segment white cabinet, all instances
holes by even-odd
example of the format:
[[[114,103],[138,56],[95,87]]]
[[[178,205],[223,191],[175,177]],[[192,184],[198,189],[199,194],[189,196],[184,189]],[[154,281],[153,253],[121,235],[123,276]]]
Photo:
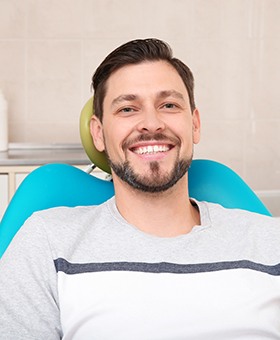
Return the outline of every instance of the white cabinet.
[[[12,198],[16,190],[22,181],[28,174],[30,172],[34,170],[38,166],[0,166],[0,218],[1,220],[9,202]]]
[[[0,221],[2,217],[7,206],[9,201],[8,196],[8,175],[6,174],[0,174]]]

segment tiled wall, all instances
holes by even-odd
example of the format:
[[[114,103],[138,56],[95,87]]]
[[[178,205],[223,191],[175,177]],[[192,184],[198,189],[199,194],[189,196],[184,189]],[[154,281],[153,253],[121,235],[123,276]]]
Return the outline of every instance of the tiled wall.
[[[175,55],[184,60],[193,70],[196,80],[196,102],[201,111],[203,127],[201,144],[196,148],[196,157],[211,158],[223,162],[232,167],[256,190],[280,190],[280,24],[280,0],[274,0],[59,0],[0,0],[0,85],[9,103],[9,128],[10,142],[47,143],[79,143],[78,122],[80,109],[90,95],[90,82],[93,71],[109,51],[125,41],[136,38],[157,37],[168,41],[174,49]]]

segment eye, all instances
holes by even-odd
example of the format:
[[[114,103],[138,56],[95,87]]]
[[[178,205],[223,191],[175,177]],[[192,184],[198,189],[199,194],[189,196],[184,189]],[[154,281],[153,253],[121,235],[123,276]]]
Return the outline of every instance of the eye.
[[[137,114],[138,109],[136,107],[130,106],[122,106],[124,107],[120,107],[116,112],[116,114],[122,116],[127,117],[135,114],[136,112]]]
[[[168,111],[175,112],[179,111],[180,107],[178,104],[171,102],[166,102],[168,103],[164,103],[161,107],[161,109]]]
[[[178,108],[176,107],[178,106],[173,103],[167,103],[162,106],[169,109]]]
[[[131,107],[125,107],[121,109],[118,111],[121,112],[128,113],[136,111]]]

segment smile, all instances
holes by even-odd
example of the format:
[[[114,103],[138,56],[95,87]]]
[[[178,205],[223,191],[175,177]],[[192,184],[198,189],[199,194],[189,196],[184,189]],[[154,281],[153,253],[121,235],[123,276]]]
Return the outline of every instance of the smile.
[[[140,155],[149,154],[155,154],[169,151],[172,148],[171,145],[149,145],[147,146],[143,146],[135,148],[132,149],[133,152]]]

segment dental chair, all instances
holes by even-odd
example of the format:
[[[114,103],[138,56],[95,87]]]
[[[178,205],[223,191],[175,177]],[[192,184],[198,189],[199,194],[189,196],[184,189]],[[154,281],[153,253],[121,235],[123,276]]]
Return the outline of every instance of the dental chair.
[[[9,204],[0,223],[0,258],[5,251],[15,234],[25,221],[33,212],[58,206],[67,206],[71,207],[83,205],[95,205],[100,204],[114,195],[113,183],[109,180],[103,180],[67,164],[48,164],[40,167],[29,174],[20,185]],[[223,164],[210,160],[194,160],[188,172],[189,180],[189,195],[197,200],[218,203],[227,208],[237,208],[267,215],[272,215],[261,201],[243,180],[232,170]],[[105,172],[111,173],[104,153],[100,153],[94,146],[90,133],[90,120],[93,113],[93,102],[92,98],[85,104],[80,117],[80,136],[85,150],[94,167],[97,167]]]

